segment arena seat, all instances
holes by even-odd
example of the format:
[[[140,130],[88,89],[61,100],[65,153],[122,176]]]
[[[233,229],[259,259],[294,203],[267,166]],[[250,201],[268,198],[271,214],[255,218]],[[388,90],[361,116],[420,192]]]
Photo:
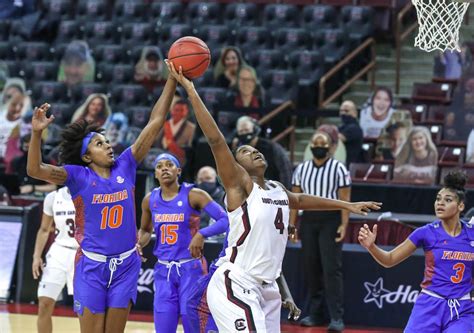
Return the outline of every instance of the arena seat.
[[[0,21],[0,40],[7,40],[9,34],[11,22],[7,19],[3,19],[1,20]]]
[[[78,21],[74,20],[66,20],[60,22],[56,38],[56,42],[68,42],[75,39],[82,39],[83,34],[83,30],[81,29],[81,25]]]
[[[184,5],[180,2],[153,2],[149,10],[150,12],[150,18],[151,22],[157,24],[155,25],[161,26],[165,24],[177,23],[181,23],[183,20],[182,14],[184,10]]]
[[[335,6],[343,6],[354,5],[356,4],[356,0],[319,0],[320,4],[330,5]]]
[[[437,103],[446,104],[450,104],[452,100],[452,85],[447,83],[414,83],[412,90],[412,95],[411,97],[414,102],[418,103],[433,104]]]
[[[152,45],[156,43],[156,34],[154,30],[154,26],[152,23],[144,22],[134,22],[123,24],[122,28],[121,37],[121,44],[127,48],[139,44],[145,45],[150,44]]]
[[[148,122],[151,111],[151,107],[141,106],[133,106],[135,107],[130,107],[123,111],[128,117],[130,121],[130,125],[138,128],[143,129]]]
[[[13,49],[11,43],[7,41],[0,41],[0,59],[5,60],[13,60],[15,59]]]
[[[203,75],[193,80],[194,85],[198,88],[208,87],[212,87],[214,84],[214,72],[213,68],[209,68]]]
[[[111,21],[92,21],[90,22],[85,22],[83,28],[85,33],[85,37],[89,45],[106,44],[118,44],[120,37],[117,24]]]
[[[106,9],[106,1],[102,0],[79,0],[76,11],[76,20],[87,21],[95,20],[102,21],[108,20],[108,17]]]
[[[248,26],[246,27],[241,27],[237,32],[236,40],[236,44],[241,48],[244,53],[250,52],[260,48],[263,49],[272,48],[273,39],[271,34],[267,27]]]
[[[231,31],[227,25],[218,25],[210,24],[202,26],[198,30],[198,34],[201,39],[207,44],[210,50],[218,49],[224,45],[234,45],[234,37]]]
[[[290,54],[289,59],[290,68],[297,74],[298,78],[298,84],[301,86],[314,86],[324,74],[326,70],[326,66],[324,61],[324,57],[319,51],[297,50]]]
[[[105,94],[107,93],[107,89],[105,85],[101,83],[91,82],[87,82],[79,85],[74,86],[71,90],[71,99],[77,103],[82,103],[90,94],[95,93],[101,93]]]
[[[451,147],[441,146],[437,147],[438,151],[438,166],[442,167],[445,166],[457,166],[461,167],[463,165],[465,158],[465,147]]]
[[[314,43],[313,48],[317,50],[321,51],[325,58],[325,62],[330,63],[335,63],[342,59],[347,53],[349,48],[349,42],[345,36],[344,30],[340,29],[322,29],[314,34]]]
[[[107,64],[120,63],[129,60],[127,54],[126,50],[124,48],[121,44],[101,44],[96,46],[93,50],[94,59],[98,63],[102,62]]]
[[[231,3],[226,5],[224,13],[224,20],[226,24],[235,29],[244,26],[250,26],[257,25],[258,13],[257,5],[254,3]]]
[[[227,90],[225,88],[207,87],[203,88],[199,88],[198,91],[204,103],[211,113],[215,114],[214,113],[219,110],[219,106],[222,106],[224,103]]]
[[[48,101],[51,105],[55,102],[62,101],[66,102],[68,98],[67,95],[67,87],[64,83],[60,82],[52,81],[38,81],[33,84],[32,95],[32,99],[35,101]]]
[[[400,105],[397,109],[410,111],[414,125],[422,122],[425,120],[427,111],[428,110],[428,106],[424,104],[405,104],[405,103]]]
[[[334,6],[328,5],[310,5],[303,7],[301,22],[301,26],[305,28],[310,32],[316,31],[320,29],[335,28],[337,23],[338,18],[338,14]]]
[[[219,110],[219,111],[216,116],[216,121],[220,129],[225,137],[230,141],[235,133],[236,123],[239,118],[245,114],[239,112],[233,111],[225,111]]]
[[[15,45],[13,49],[18,60],[22,61],[29,60],[27,61],[36,60],[50,60],[51,56],[50,47],[48,43],[40,42],[22,42]]]
[[[186,10],[185,17],[187,22],[195,26],[198,26],[202,24],[219,24],[221,16],[221,6],[219,3],[205,2],[193,2],[188,5]]]
[[[30,61],[23,64],[25,73],[25,78],[29,81],[35,82],[36,81],[52,81],[56,79],[58,75],[58,70],[59,66],[57,62],[41,61]]]
[[[263,86],[265,87],[268,100],[268,103],[273,106],[278,105],[290,100],[295,102],[298,94],[297,77],[293,71],[287,70],[271,70],[264,73],[263,80]]]
[[[463,172],[467,175],[468,179],[465,187],[466,189],[470,189],[474,188],[474,165],[465,165],[462,169]],[[450,171],[454,171],[459,170],[459,167],[442,167],[440,173],[439,183],[442,187],[444,184],[444,178]]]
[[[50,0],[49,3],[47,7],[47,12],[51,15],[59,18],[62,20],[66,20],[74,17],[75,11],[75,3],[70,1],[71,0]]]
[[[99,67],[98,68],[96,76],[100,76],[100,80],[105,83],[109,82],[120,83],[133,83],[134,77],[134,65],[124,64],[104,64]]]
[[[20,67],[21,63],[20,63],[15,60],[6,60],[1,62],[7,67],[8,71],[10,77],[16,77],[23,76],[24,74],[24,72],[21,66]]]
[[[443,131],[443,126],[441,125],[427,125],[426,127],[428,128],[431,134],[432,139],[435,144],[439,144],[441,140]]]
[[[140,85],[132,84],[120,84],[112,87],[111,92],[111,97],[112,103],[116,105],[120,105],[127,108],[134,105],[138,106],[145,105],[149,105],[150,101],[148,99],[147,93],[144,87]]]
[[[274,39],[274,47],[284,52],[290,52],[294,50],[300,49],[307,49],[311,48],[311,40],[310,35],[305,29],[301,28],[280,28],[275,32]]]
[[[294,27],[298,25],[299,12],[297,7],[293,5],[285,4],[269,4],[264,7],[263,13],[263,25],[272,29],[274,28],[287,27]]]
[[[144,1],[140,0],[128,1],[130,0],[120,0],[115,3],[112,20],[121,23],[138,22],[142,22],[147,21],[148,15],[148,7]]]
[[[365,39],[373,34],[374,30],[374,11],[371,7],[361,6],[346,6],[341,9],[341,17],[340,19],[342,28],[344,29],[348,37],[351,39],[354,46],[359,44]]]
[[[349,167],[351,178],[354,182],[371,183],[386,183],[390,181],[392,173],[393,166],[389,164],[383,164],[361,163],[351,163]]]
[[[445,123],[447,112],[448,114],[448,107],[443,105],[431,105],[428,109],[428,111],[424,120],[425,123],[432,124],[439,124],[441,125]]]
[[[258,72],[259,76],[263,75],[265,71],[275,69],[286,69],[286,65],[284,53],[277,49],[258,49],[251,53],[247,57],[249,62]]]
[[[54,122],[54,123],[58,125],[63,126],[69,123],[73,114],[74,110],[75,111],[72,105],[68,103],[52,103],[49,112],[55,117]]]
[[[184,36],[193,35],[193,30],[191,25],[185,24],[168,24],[170,25],[165,25],[161,27],[157,30],[157,37],[158,39],[157,44],[164,50],[168,50],[172,43],[179,38]]]

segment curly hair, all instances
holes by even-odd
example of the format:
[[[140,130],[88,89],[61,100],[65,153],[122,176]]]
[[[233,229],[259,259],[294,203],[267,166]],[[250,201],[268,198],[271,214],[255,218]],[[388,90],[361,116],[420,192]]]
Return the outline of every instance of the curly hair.
[[[444,176],[444,188],[456,193],[459,202],[464,202],[465,200],[466,193],[464,188],[468,178],[466,174],[459,170],[450,171],[450,172]]]
[[[85,166],[88,164],[82,160],[81,155],[82,142],[85,136],[91,132],[96,132],[104,135],[105,130],[96,124],[91,124],[85,120],[81,119],[70,124],[62,131],[61,135],[62,139],[61,143],[59,147],[59,162],[62,164],[68,164]]]

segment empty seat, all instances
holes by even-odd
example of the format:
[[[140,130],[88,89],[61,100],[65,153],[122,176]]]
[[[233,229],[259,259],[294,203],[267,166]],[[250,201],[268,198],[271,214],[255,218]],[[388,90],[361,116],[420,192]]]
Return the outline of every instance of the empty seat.
[[[274,47],[280,49],[284,52],[290,52],[296,49],[306,49],[311,48],[311,41],[309,33],[305,29],[301,28],[280,28],[275,32],[274,41]]]
[[[249,54],[248,59],[251,65],[256,68],[259,75],[263,75],[267,70],[276,69],[286,69],[285,55],[279,50],[277,49],[259,49]]]
[[[362,152],[363,160],[366,162],[372,162],[373,158],[374,160],[375,152],[375,140],[373,140],[373,142],[368,141],[366,137],[362,145]]]
[[[62,19],[68,19],[73,17],[74,12],[75,8],[74,7],[74,3],[69,0],[50,0],[48,8],[47,6],[47,10],[49,14],[54,16],[59,17]]]
[[[441,141],[443,130],[443,126],[441,125],[429,125],[427,126],[431,134],[433,142],[436,144],[437,144]]]
[[[298,84],[303,86],[314,85],[322,76],[325,72],[325,67],[324,56],[318,51],[298,50],[291,53],[289,60],[290,68],[297,74],[298,78]]]
[[[299,16],[299,12],[296,6],[287,4],[270,4],[265,6],[263,14],[263,24],[271,28],[284,27],[293,27],[297,25]]]
[[[198,90],[201,97],[204,103],[209,110],[213,113],[214,113],[219,110],[219,106],[222,106],[224,103],[227,90],[223,88],[209,87],[205,87]]]
[[[213,68],[209,68],[203,75],[193,80],[194,85],[199,88],[202,87],[211,87],[214,83],[214,72]]]
[[[129,107],[133,105],[148,105],[149,101],[147,95],[147,93],[144,87],[140,85],[130,84],[123,84],[119,85],[115,85],[112,89],[111,93],[112,97],[112,103],[124,106]]]
[[[438,163],[439,166],[462,166],[464,162],[465,158],[465,148],[463,147],[438,147],[438,154],[439,158]]]
[[[65,103],[52,103],[49,112],[55,117],[54,122],[55,124],[60,125],[64,125],[69,123],[72,117],[72,115],[74,111],[74,109],[71,104]],[[40,102],[42,101],[37,101]]]
[[[152,2],[150,10],[151,18],[151,22],[156,23],[159,27],[165,24],[178,23],[182,22],[183,19],[181,14],[183,11],[183,4],[180,2]]]
[[[76,102],[81,102],[85,100],[90,95],[94,93],[104,93],[104,95],[107,91],[105,84],[99,83],[89,82],[91,83],[83,83],[79,85],[74,86],[72,89],[71,94],[71,98]]]
[[[10,42],[6,41],[0,41],[0,59],[5,60],[11,60],[15,59],[13,50],[12,45]]]
[[[328,5],[310,5],[303,8],[301,23],[308,31],[315,31],[319,29],[326,28],[335,28],[337,24],[338,15],[336,10],[334,6]]]
[[[8,39],[8,36],[10,28],[11,23],[10,21],[6,19],[2,19],[1,21],[0,19],[0,40],[4,40]]]
[[[106,6],[108,2],[107,0],[79,0],[76,11],[76,19],[81,20],[97,20],[102,21],[108,19],[107,15]]]
[[[465,165],[462,170],[467,176],[468,178],[465,188],[470,189],[474,188],[474,166],[467,166]],[[439,184],[443,186],[444,184],[444,177],[451,171],[459,170],[459,168],[457,167],[442,167],[440,173]]]
[[[148,7],[143,1],[139,0],[130,1],[128,0],[122,0],[116,2],[114,9],[113,20],[119,22],[123,23],[128,22],[142,22],[147,20],[148,14]]]
[[[199,28],[199,35],[201,38],[208,46],[211,50],[219,48],[225,45],[233,45],[233,36],[228,26],[226,25],[207,25]]]
[[[8,40],[12,42],[17,42],[22,41],[26,39],[23,34],[23,22],[20,20],[15,20],[11,22],[10,30],[9,28]]]
[[[109,21],[99,21],[95,22],[84,22],[84,30],[85,36],[89,44],[91,45],[103,43],[110,44],[115,44],[119,42],[119,34],[116,23]]]
[[[448,107],[443,105],[431,105],[428,110],[428,111],[424,120],[425,123],[432,124],[444,124],[445,122],[446,116],[448,112]]]
[[[191,35],[193,34],[193,30],[191,26],[187,24],[173,24],[169,25],[166,25],[160,28],[157,32],[157,37],[158,39],[157,44],[164,50],[168,50],[173,42],[181,37]]]
[[[225,23],[234,28],[238,28],[242,26],[257,25],[258,11],[256,4],[252,3],[231,3],[226,6],[224,16]]]
[[[119,44],[103,44],[95,47],[93,51],[95,61],[99,63],[102,62],[109,64],[118,63],[128,60],[127,54],[123,46]]]
[[[133,106],[135,107],[130,107],[126,110],[126,114],[130,120],[130,125],[134,127],[141,128],[141,129],[145,127],[145,126],[148,122],[150,115],[151,111],[151,107],[139,106]]]
[[[411,114],[413,122],[416,124],[424,121],[426,117],[427,109],[428,111],[428,106],[424,104],[402,104],[397,109],[405,110],[409,110]]]
[[[126,83],[130,83],[133,82],[134,74],[134,65],[124,64],[108,64],[100,66],[98,73],[100,72],[100,78],[102,82]]]
[[[221,12],[220,3],[202,2],[193,2],[188,5],[186,12],[186,16],[187,22],[194,25],[205,24],[217,24],[220,22]]]
[[[37,101],[46,102],[46,101],[50,103],[61,101],[66,101],[68,97],[67,94],[67,88],[65,84],[60,82],[52,81],[40,81],[34,83],[32,93],[33,100]]]
[[[5,65],[7,67],[8,71],[10,77],[15,77],[24,76],[24,71],[21,65],[22,64],[15,60],[4,60],[6,61],[2,61]]]
[[[412,99],[414,102],[431,104],[438,103],[447,104],[451,103],[452,97],[452,85],[447,83],[414,83],[412,91]]]
[[[374,11],[371,7],[359,6],[346,6],[341,9],[341,23],[343,28],[346,32],[350,39],[355,43],[360,43],[366,38],[372,35],[374,31]]]
[[[268,98],[268,103],[272,105],[279,105],[287,101],[295,101],[297,96],[298,91],[297,78],[295,74],[291,71],[287,70],[272,70],[266,72],[263,77],[263,85],[266,91]]]
[[[35,61],[31,62],[24,62],[25,74],[25,79],[32,81],[52,81],[56,79],[58,75],[58,63],[54,62],[40,61]]]
[[[360,163],[351,163],[349,168],[350,170],[351,179],[355,182],[383,183],[387,183],[391,178],[392,166],[388,164],[382,164]]]
[[[121,37],[122,43],[128,46],[140,44],[154,44],[156,41],[153,24],[147,23],[140,23],[136,22],[134,23],[125,23],[122,27],[122,35]]]
[[[346,37],[344,31],[340,29],[323,29],[315,33],[314,38],[314,49],[319,51],[323,54],[325,58],[325,62],[329,63],[333,63],[337,62],[343,58],[348,52],[349,46],[349,42]]]
[[[77,39],[81,39],[82,37],[83,31],[81,28],[81,26],[78,21],[72,20],[66,20],[60,22],[57,35],[56,38],[56,42],[69,42],[72,40]]]
[[[22,42],[17,44],[14,48],[15,53],[17,59],[22,61],[25,60],[50,60],[50,47],[48,43],[38,42]]]
[[[354,0],[320,0],[320,3],[323,4],[335,6],[341,6],[354,5],[356,1]]]
[[[230,141],[235,133],[237,119],[244,115],[243,113],[232,111],[223,111],[219,110],[216,117],[216,121],[220,129],[225,137]]]
[[[248,26],[238,29],[236,39],[236,44],[241,48],[244,53],[254,51],[261,48],[272,48],[272,36],[269,30],[265,27]]]

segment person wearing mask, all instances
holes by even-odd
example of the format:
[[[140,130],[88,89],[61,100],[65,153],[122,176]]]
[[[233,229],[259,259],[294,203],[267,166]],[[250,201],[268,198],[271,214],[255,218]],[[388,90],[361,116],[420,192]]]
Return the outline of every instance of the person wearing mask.
[[[233,88],[237,86],[237,74],[241,66],[245,64],[240,49],[236,47],[230,46],[222,49],[220,57],[215,66],[214,71],[214,75],[215,85],[219,87],[226,88]]]
[[[329,155],[336,160],[342,162],[344,165],[346,162],[346,154],[347,156],[346,148],[343,142],[339,138],[339,133],[338,129],[335,125],[329,124],[321,124],[315,131],[320,131],[325,133],[331,138],[331,143],[329,149]],[[309,142],[305,150],[304,157],[304,161],[312,160],[314,157],[311,149],[313,143]]]
[[[343,316],[344,311],[343,304],[342,248],[342,242],[345,236],[350,214],[345,211],[304,211],[302,217],[300,228],[306,280],[308,284],[310,299],[309,315],[301,320],[301,325],[310,327],[324,324],[323,311],[324,301],[325,299],[330,317],[329,330],[340,331],[344,329]],[[313,154],[313,159],[299,164],[295,170],[292,181],[293,185],[292,192],[314,195],[329,199],[350,200],[351,184],[350,175],[344,164],[332,158],[329,151],[331,144],[331,137],[326,132],[316,131],[311,140],[311,150]],[[296,226],[298,210],[290,210],[290,224]]]
[[[217,178],[217,172],[213,167],[209,166],[205,166],[200,168],[197,174],[196,179],[196,183],[197,187],[203,190],[209,194],[213,200],[219,204],[220,206],[224,207],[224,197],[225,193],[223,187],[218,183]],[[201,214],[200,226],[201,228],[205,227],[214,222],[204,210]]]
[[[389,121],[394,111],[393,107],[393,96],[390,88],[380,87],[374,91],[370,100],[370,104],[361,110],[359,123],[363,131],[364,138],[378,138],[382,130]]]
[[[284,148],[280,144],[259,136],[261,130],[259,124],[252,118],[248,116],[242,116],[237,120],[236,127],[236,136],[232,141],[232,149],[235,149],[243,145],[249,145],[255,148],[264,154],[267,158],[268,165],[266,173],[266,177],[276,180],[289,187],[291,183],[292,167],[291,163]]]
[[[339,132],[339,139],[345,144],[346,150],[346,166],[349,167],[351,163],[358,162],[360,158],[362,151],[363,133],[362,129],[359,124],[357,118],[357,107],[353,101],[347,100],[342,103],[339,110],[339,113],[342,123],[338,128]]]

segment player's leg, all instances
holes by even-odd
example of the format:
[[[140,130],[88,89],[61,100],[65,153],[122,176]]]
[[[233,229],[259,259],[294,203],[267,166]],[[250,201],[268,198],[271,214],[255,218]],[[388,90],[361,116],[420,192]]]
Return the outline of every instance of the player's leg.
[[[187,309],[187,304],[191,297],[191,293],[193,286],[197,285],[197,281],[202,277],[203,277],[206,270],[203,266],[203,262],[199,260],[194,260],[181,265],[180,269],[179,284],[178,288],[179,296],[179,303],[181,319],[183,326],[185,332],[194,332],[191,326],[190,320],[188,316]]]
[[[105,322],[105,333],[117,333],[124,332],[128,317],[130,310],[132,306],[132,302],[130,300],[128,307],[124,308],[108,308],[106,313]]]
[[[155,288],[154,301],[154,315],[155,331],[158,333],[172,333],[176,332],[179,318],[179,294],[177,286],[179,277],[176,271],[176,267],[172,267],[168,279],[168,268],[160,263],[156,263],[154,273],[154,284]]]
[[[103,333],[105,326],[105,313],[94,313],[86,307],[82,309],[82,314],[78,315],[80,323],[80,327],[81,333]]]
[[[37,327],[38,333],[52,333],[52,315],[55,305],[55,299],[48,297],[38,297],[38,310]]]
[[[449,321],[449,322],[444,328],[442,332],[444,333],[448,333],[465,332],[474,333],[474,304],[471,300],[467,299],[468,300],[460,300],[458,309],[459,319],[453,309],[453,319]],[[447,310],[446,312],[450,311],[449,315],[451,316],[451,311]]]
[[[259,288],[261,292],[263,299],[262,304],[262,308],[265,315],[266,328],[268,332],[280,332],[281,322],[281,295],[277,283],[273,282],[272,284],[265,285]]]
[[[403,333],[417,333],[421,332],[432,333],[437,333],[441,332],[441,324],[445,307],[447,302],[444,300],[429,296],[423,293],[420,293],[413,308],[407,324]]]
[[[243,280],[237,281],[225,264],[216,271],[210,281],[207,291],[207,299],[210,310],[220,332],[233,332],[237,331],[242,332],[267,332],[265,325],[265,316],[260,304],[261,294],[256,286],[248,285]]]

